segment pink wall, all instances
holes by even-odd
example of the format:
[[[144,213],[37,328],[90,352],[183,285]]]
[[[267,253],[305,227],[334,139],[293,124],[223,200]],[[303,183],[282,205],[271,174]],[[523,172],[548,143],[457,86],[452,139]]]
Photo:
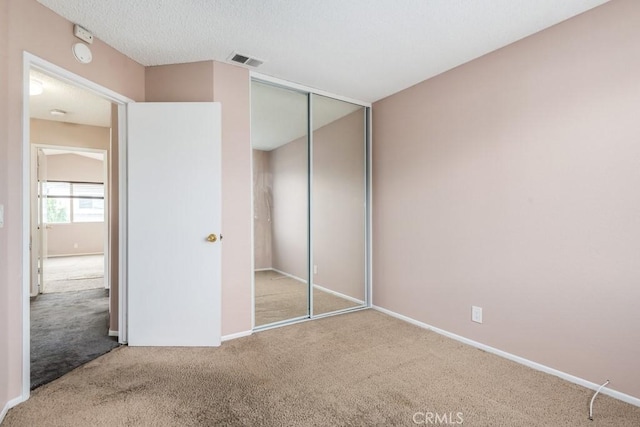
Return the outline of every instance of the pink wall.
[[[210,61],[152,67],[147,69],[147,99],[159,102],[210,101],[222,102],[222,221],[224,249],[222,253],[222,332],[225,335],[251,330],[251,242],[250,238],[251,222],[251,173],[249,127],[249,74],[247,69]]]
[[[58,224],[47,225],[47,253],[49,257],[76,255],[100,254],[104,253],[104,223],[98,222],[84,222],[80,223]]]
[[[69,153],[65,154],[47,155],[47,180],[66,181],[99,182],[104,182],[104,161],[76,154]]]
[[[98,253],[104,253],[104,222],[90,222],[85,223],[51,224],[47,226],[47,256],[53,256]],[[47,155],[47,180],[94,182],[104,182],[104,163],[99,160],[74,154]]]
[[[0,69],[5,75],[0,80],[1,96],[0,171],[0,204],[5,205],[5,226],[0,231],[0,322],[0,378],[0,408],[4,407],[8,400],[19,397],[22,391],[22,271],[22,172],[23,50],[27,51],[79,75],[135,100],[144,100],[144,68],[99,40],[94,41],[92,48],[94,61],[87,65],[80,64],[73,57],[70,46],[77,41],[72,32],[73,24],[60,17],[33,0],[5,0],[0,3],[0,47],[2,54]]]
[[[640,107],[640,1],[617,0],[380,101],[373,106],[374,272],[374,304],[426,323],[596,383],[611,379],[611,388],[640,398],[640,316],[636,302],[640,301],[640,192],[636,189],[640,178],[640,132],[638,114]],[[484,307],[484,324],[470,322],[471,304]]]
[[[317,266],[317,272],[314,276],[314,285],[321,286],[364,302],[365,296],[365,158],[364,107],[315,131],[313,137],[313,264]]]
[[[211,102],[213,99],[213,61],[204,61],[200,62],[181,64],[173,64],[169,66],[161,66],[147,67],[145,72],[146,102],[167,102],[169,99],[172,102]],[[176,84],[176,79],[179,79],[180,84]]]
[[[68,147],[87,148],[105,150],[109,150],[110,146],[110,128],[106,127],[93,126],[38,119],[30,119],[30,139],[32,144],[36,144]]]
[[[252,221],[251,204],[251,188],[252,184],[251,167],[250,116],[250,77],[247,69],[214,61],[214,101],[222,103],[222,225],[224,234],[222,257],[222,334],[227,335],[251,330],[252,309],[251,288],[252,273],[251,268],[251,225]]]
[[[365,292],[364,271],[365,241],[364,184],[365,168],[363,111],[359,110],[314,131],[313,182],[313,235],[314,243],[313,264],[317,266],[318,273],[314,276],[314,284],[363,301]],[[305,280],[308,276],[307,255],[307,218],[308,204],[307,137],[302,137],[267,153],[269,170],[272,180],[272,267]]]
[[[308,278],[308,162],[307,136],[288,143],[275,149],[270,152],[270,164],[272,176],[272,192],[273,196],[272,215],[272,256],[273,268],[304,280]]]

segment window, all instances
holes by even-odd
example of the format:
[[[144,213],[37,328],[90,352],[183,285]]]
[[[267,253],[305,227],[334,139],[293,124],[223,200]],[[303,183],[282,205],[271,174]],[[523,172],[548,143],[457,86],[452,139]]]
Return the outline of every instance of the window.
[[[72,182],[48,181],[44,184],[43,193],[46,203],[46,208],[43,212],[43,221],[46,223],[68,223],[91,222],[104,222],[104,184],[100,183]]]

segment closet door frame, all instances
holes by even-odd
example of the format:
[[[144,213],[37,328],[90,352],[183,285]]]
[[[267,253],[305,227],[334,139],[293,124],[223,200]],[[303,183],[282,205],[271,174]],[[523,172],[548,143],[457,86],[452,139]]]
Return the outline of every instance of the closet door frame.
[[[308,200],[307,233],[307,256],[308,318],[295,318],[263,326],[255,326],[255,279],[252,273],[252,330],[265,330],[286,325],[364,309],[371,308],[373,295],[372,288],[373,279],[372,270],[372,162],[371,137],[372,125],[371,103],[346,97],[265,75],[252,71],[249,80],[299,92],[307,95],[307,146]],[[317,315],[313,314],[313,235],[312,231],[313,223],[313,115],[313,99],[316,94],[322,96],[364,107],[364,128],[365,142],[364,146],[365,166],[365,242],[365,275],[364,304],[360,306]],[[252,225],[251,242],[252,264],[251,270],[254,271],[254,253],[255,247],[253,227]]]

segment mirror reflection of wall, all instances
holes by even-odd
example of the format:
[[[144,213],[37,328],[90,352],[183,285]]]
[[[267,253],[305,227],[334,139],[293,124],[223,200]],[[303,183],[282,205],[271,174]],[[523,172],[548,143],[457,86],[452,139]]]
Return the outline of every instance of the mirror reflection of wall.
[[[312,201],[313,271],[313,314],[317,315],[363,305],[365,301],[365,265],[366,191],[366,179],[365,108],[360,106],[323,96],[313,95],[313,177],[312,181],[313,195]]]
[[[255,326],[259,327],[365,306],[366,300],[366,107],[329,98],[288,89],[253,80],[252,89],[253,204],[254,214],[254,302]],[[308,133],[310,119],[313,127],[312,139]],[[313,286],[313,294],[309,292],[309,281]]]

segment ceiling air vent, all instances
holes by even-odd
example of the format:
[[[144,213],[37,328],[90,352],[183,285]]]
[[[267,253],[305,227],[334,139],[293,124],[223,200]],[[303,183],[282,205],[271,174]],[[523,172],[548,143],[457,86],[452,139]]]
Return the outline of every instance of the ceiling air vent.
[[[240,54],[233,52],[229,58],[230,61],[249,66],[254,68],[259,66],[263,64],[264,61],[249,57],[245,55]]]

